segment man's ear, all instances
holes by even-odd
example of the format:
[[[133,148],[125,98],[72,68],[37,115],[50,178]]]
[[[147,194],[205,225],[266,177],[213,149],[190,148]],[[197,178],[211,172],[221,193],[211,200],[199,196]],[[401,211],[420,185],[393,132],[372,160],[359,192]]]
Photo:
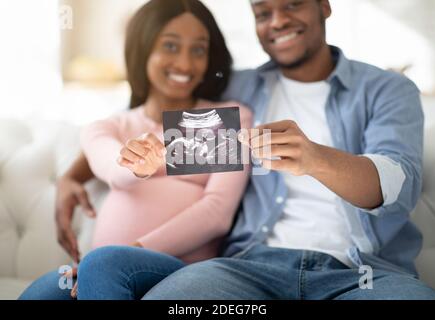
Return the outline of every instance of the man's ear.
[[[326,18],[324,19],[328,19],[331,16],[332,12],[331,5],[329,0],[320,0],[320,4],[323,15]]]

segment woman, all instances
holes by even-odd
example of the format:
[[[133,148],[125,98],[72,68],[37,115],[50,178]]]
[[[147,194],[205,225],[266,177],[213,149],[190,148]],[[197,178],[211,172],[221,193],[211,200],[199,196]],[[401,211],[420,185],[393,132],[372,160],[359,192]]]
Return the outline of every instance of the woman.
[[[72,291],[59,289],[59,275],[54,271],[37,280],[22,294],[21,299],[68,299],[77,295],[77,299],[139,299],[152,287],[166,276],[187,264],[216,256],[222,239],[229,230],[248,178],[248,168],[238,172],[169,177],[165,173],[165,160],[162,132],[162,111],[234,106],[234,103],[211,103],[225,90],[231,67],[231,57],[215,21],[208,9],[198,0],[152,0],[142,7],[132,19],[128,27],[125,53],[129,83],[132,89],[131,110],[92,124],[83,131],[81,136],[82,148],[93,174],[110,185],[110,191],[99,213],[94,238],[94,247],[99,248],[87,255],[79,264],[77,284]],[[250,127],[251,115],[246,107],[240,107],[242,127]]]

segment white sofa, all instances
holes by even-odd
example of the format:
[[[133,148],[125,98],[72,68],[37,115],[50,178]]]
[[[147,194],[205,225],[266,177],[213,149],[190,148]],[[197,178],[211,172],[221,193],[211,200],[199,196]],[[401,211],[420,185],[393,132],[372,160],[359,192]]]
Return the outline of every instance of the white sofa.
[[[32,280],[50,270],[56,269],[60,266],[72,262],[56,242],[54,214],[55,179],[65,171],[78,152],[78,127],[66,123],[29,120],[23,121],[2,119],[0,125],[0,299],[15,299]],[[425,145],[424,191],[416,209],[413,213],[413,219],[424,233],[424,247],[417,261],[418,267],[422,280],[435,288],[435,233],[435,145],[432,140],[435,136],[435,98],[423,98],[426,116]],[[74,228],[78,234],[81,250],[84,254],[89,251],[94,221],[88,218],[78,209],[75,215]],[[91,198],[97,209],[108,188],[101,183],[94,181],[87,186],[91,194]]]

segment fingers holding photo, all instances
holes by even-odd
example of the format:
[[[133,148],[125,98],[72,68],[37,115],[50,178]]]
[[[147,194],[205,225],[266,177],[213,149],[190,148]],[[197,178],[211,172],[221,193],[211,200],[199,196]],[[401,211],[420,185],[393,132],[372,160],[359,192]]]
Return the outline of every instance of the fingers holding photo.
[[[261,165],[267,169],[290,172],[295,175],[301,175],[308,174],[316,163],[316,159],[319,155],[316,144],[309,140],[303,132],[295,122],[291,120],[285,120],[277,122],[261,125],[255,128],[242,131],[239,135],[239,141],[250,148],[252,157],[261,160]]]
[[[144,146],[147,146],[154,150],[156,150],[162,156],[166,155],[166,150],[165,146],[154,134],[150,133],[146,133],[136,138],[138,139],[133,140]]]
[[[129,169],[138,177],[143,178],[154,174],[165,161],[165,156],[166,150],[162,142],[153,134],[144,134],[137,138],[128,140],[120,152],[120,156],[118,159],[118,164]]]

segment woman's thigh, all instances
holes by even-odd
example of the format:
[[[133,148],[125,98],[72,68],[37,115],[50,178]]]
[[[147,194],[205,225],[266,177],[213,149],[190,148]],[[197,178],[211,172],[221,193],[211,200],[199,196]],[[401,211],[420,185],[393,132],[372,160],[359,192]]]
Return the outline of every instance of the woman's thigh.
[[[19,298],[21,300],[71,300],[71,286],[66,286],[66,283],[58,272],[59,271],[52,271],[37,279],[23,292]]]
[[[99,299],[130,300],[139,299],[154,286],[169,275],[185,266],[184,262],[172,256],[141,248],[125,246],[108,246],[96,249],[88,254],[79,265],[78,276],[78,299]]]

